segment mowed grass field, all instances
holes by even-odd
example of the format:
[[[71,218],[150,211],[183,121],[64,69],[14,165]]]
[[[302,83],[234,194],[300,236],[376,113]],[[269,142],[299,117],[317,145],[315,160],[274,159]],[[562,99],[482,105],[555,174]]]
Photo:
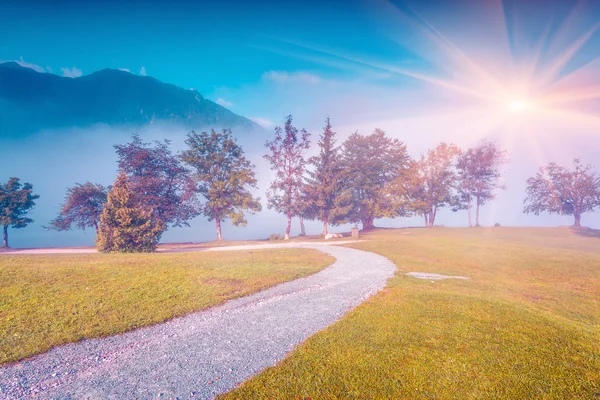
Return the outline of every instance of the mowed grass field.
[[[278,365],[265,371],[222,398],[227,399],[342,399],[600,399],[600,239],[595,231],[560,229],[477,228],[465,229],[435,228],[428,229],[380,230],[364,236],[368,241],[349,246],[385,255],[398,266],[398,271],[386,288],[333,325],[309,339]],[[409,271],[468,276],[471,280],[422,281],[404,274]]]
[[[229,299],[243,296],[283,282],[312,274],[331,264],[335,259],[318,251],[305,249],[283,249],[236,252],[208,252],[153,254],[132,254],[24,255],[0,255],[0,363],[15,361],[47,350],[53,346],[88,338],[110,335],[166,320],[215,305]]]

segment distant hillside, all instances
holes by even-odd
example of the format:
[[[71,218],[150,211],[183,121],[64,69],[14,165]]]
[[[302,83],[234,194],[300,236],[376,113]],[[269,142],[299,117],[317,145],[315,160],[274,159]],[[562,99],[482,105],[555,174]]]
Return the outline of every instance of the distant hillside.
[[[77,78],[68,78],[46,73],[40,73],[13,62],[0,64],[0,137],[15,137],[45,129],[69,127],[85,127],[97,124],[140,126],[160,121],[168,121],[184,125],[192,129],[208,127],[239,127],[247,129],[262,129],[247,118],[235,114],[223,107],[202,97],[197,91],[183,89],[174,85],[163,83],[151,77],[137,76],[124,71],[107,69]]]

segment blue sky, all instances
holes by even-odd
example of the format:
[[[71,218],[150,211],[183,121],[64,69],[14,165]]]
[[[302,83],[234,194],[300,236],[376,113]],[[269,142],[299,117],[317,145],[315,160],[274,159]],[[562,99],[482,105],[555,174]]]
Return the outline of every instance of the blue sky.
[[[226,0],[217,2],[96,2],[90,1],[0,2],[0,36],[6,39],[0,48],[0,59],[24,61],[61,75],[88,74],[104,68],[125,68],[136,74],[144,73],[185,88],[194,88],[213,100],[219,99],[238,113],[256,118],[282,101],[269,85],[285,83],[301,85],[330,80],[388,85],[401,83],[406,86],[413,84],[412,80],[399,77],[391,80],[385,72],[326,55],[309,47],[346,51],[361,57],[368,55],[394,63],[415,62],[415,57],[380,31],[369,2],[352,0],[344,2],[324,1],[290,2],[268,1],[251,2]],[[253,100],[254,89],[261,97],[260,104]],[[278,111],[283,115],[291,110]],[[263,87],[271,96],[262,92]]]
[[[269,128],[281,123],[288,113],[294,114],[297,125],[317,134],[328,115],[342,139],[357,130],[367,134],[377,127],[406,142],[410,153],[415,157],[444,140],[466,148],[483,138],[498,140],[511,154],[511,162],[504,171],[508,189],[491,205],[484,208],[483,219],[488,225],[498,221],[506,225],[561,225],[570,223],[569,218],[521,215],[526,177],[533,175],[539,166],[553,161],[568,165],[575,156],[597,165],[599,120],[596,116],[600,97],[600,3],[593,1],[554,0],[545,2],[516,0],[392,1],[383,0],[313,1],[118,1],[60,1],[0,0],[0,60],[17,60],[36,69],[72,77],[107,68],[125,68],[135,74],[147,74],[165,82],[196,89],[206,97]],[[439,223],[455,226],[466,223],[464,215],[441,213]],[[584,216],[584,224],[600,228],[600,215]],[[421,219],[380,222],[389,225],[419,224]],[[249,234],[267,236],[280,221],[275,217],[268,230]],[[31,145],[43,149],[49,138]],[[31,162],[49,157],[33,154]],[[234,233],[241,238],[249,235],[248,230]],[[89,157],[107,158],[96,152]],[[252,160],[260,165],[260,153]],[[106,154],[113,152],[110,144],[106,146]]]
[[[341,4],[334,2],[245,2],[241,1],[197,2],[94,2],[90,1],[66,2],[60,1],[2,3],[0,32],[4,38],[11,38],[3,43],[1,53],[4,59],[23,59],[58,72],[63,68],[76,67],[86,73],[105,68],[128,68],[138,74],[142,66],[155,77],[184,87],[193,86],[204,93],[220,86],[237,86],[259,79],[266,70],[317,70],[323,73],[332,73],[323,67],[282,53],[298,51],[293,46],[285,44],[285,39],[319,43],[326,46],[335,46],[344,42],[358,49],[372,46],[382,40],[361,14],[366,4],[351,1]],[[384,43],[378,43],[379,51],[389,51]]]
[[[91,73],[104,68],[125,68],[136,74],[146,74],[185,88],[191,88],[245,116],[272,120],[294,111],[301,120],[313,118],[313,112],[301,103],[321,98],[314,107],[322,114],[332,114],[347,123],[397,115],[411,115],[420,102],[444,102],[446,93],[411,76],[390,72],[388,67],[398,67],[444,77],[444,59],[435,54],[438,50],[419,28],[421,18],[466,50],[507,59],[502,49],[509,45],[512,62],[530,57],[542,35],[553,36],[565,27],[574,34],[555,46],[567,48],[568,41],[577,39],[577,26],[588,27],[599,19],[598,6],[591,2],[562,0],[545,2],[508,0],[410,1],[355,0],[341,1],[171,1],[37,1],[1,0],[0,5],[0,60],[22,60],[61,75],[74,76]],[[359,115],[352,119],[330,104],[347,96],[348,92],[357,93],[361,103]],[[599,42],[593,38],[577,53],[595,57],[594,45]],[[430,91],[415,104],[412,92]],[[565,22],[572,14],[577,16],[569,27]],[[507,38],[502,37],[501,29],[507,30]]]

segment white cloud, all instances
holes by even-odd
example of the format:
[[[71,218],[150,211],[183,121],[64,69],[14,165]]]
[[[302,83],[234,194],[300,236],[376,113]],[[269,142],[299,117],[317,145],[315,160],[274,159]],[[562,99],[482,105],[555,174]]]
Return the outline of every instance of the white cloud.
[[[222,98],[218,98],[216,101],[216,103],[224,107],[229,108],[235,105],[234,104],[234,103],[229,102]]]
[[[278,71],[270,70],[272,71],[265,72],[262,76],[263,79],[270,80],[279,83],[284,83],[297,82],[304,83],[315,84],[321,81],[321,78],[313,74],[305,72],[294,72]]]
[[[128,72],[129,72],[131,71],[127,68],[117,68],[121,71]]]
[[[273,128],[275,125],[275,123],[270,120],[265,118],[255,117],[250,117],[249,119],[254,122],[266,128]]]
[[[70,69],[68,68],[60,68],[62,72],[64,77],[76,78],[82,76],[82,71],[76,67],[74,67]]]
[[[50,66],[46,66],[45,68],[47,72],[52,73],[53,71],[51,67]]]
[[[145,76],[146,76],[146,70],[144,66],[142,66],[140,70],[140,75]]]
[[[31,63],[24,61],[22,56],[21,55],[20,60],[0,60],[0,63],[8,62],[13,61],[20,65],[20,66],[32,69],[36,71],[36,72],[45,73],[46,71],[44,68],[36,64]]]

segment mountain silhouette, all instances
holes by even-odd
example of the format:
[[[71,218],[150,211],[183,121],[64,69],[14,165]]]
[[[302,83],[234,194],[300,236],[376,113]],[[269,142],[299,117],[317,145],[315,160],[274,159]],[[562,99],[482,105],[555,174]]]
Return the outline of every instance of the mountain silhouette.
[[[14,62],[0,63],[0,137],[18,137],[47,129],[78,127],[88,127],[96,124],[119,125],[139,127],[161,121],[176,123],[192,129],[211,128],[242,128],[248,130],[261,130],[259,126],[247,118],[237,115],[225,108],[205,98],[197,91],[184,89],[147,76],[138,76],[122,70],[106,69],[76,78],[69,78],[47,73],[40,73]]]

